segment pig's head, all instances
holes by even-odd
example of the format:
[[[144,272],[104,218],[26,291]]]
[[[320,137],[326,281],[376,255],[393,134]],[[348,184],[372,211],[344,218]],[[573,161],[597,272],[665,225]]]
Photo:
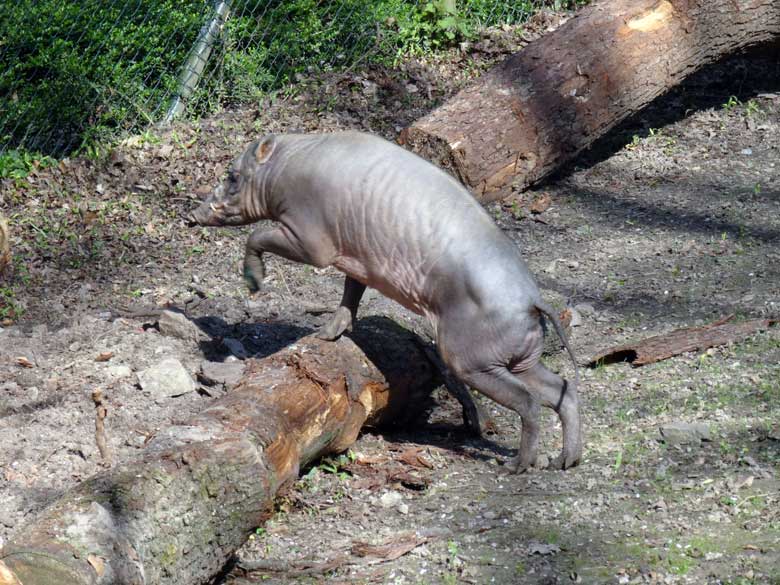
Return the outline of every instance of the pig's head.
[[[206,199],[203,203],[190,214],[187,222],[191,225],[214,226],[236,226],[248,224],[267,217],[264,188],[267,164],[276,147],[276,138],[272,135],[268,135],[259,141],[251,144],[244,153],[233,162],[226,178]]]

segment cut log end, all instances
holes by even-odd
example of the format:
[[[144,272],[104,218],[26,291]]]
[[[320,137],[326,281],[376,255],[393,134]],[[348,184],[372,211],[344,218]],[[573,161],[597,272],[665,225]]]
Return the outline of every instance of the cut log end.
[[[777,3],[742,0],[677,1],[673,0],[611,0],[591,3],[560,28],[536,40],[403,131],[400,139],[407,147],[458,177],[481,202],[491,201],[508,194],[511,189],[524,189],[544,178],[617,125],[701,67],[740,50],[777,39],[780,34],[780,10]]]
[[[451,174],[467,187],[474,189],[463,163],[464,155],[458,141],[450,143],[442,137],[424,130],[419,126],[411,126],[402,130],[398,138],[398,143]]]

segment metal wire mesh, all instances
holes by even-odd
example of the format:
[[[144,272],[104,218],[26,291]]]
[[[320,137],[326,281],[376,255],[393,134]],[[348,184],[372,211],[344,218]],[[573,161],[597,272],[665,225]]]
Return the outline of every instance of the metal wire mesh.
[[[0,28],[0,154],[16,148],[60,156],[176,116],[207,112],[217,107],[250,101],[294,82],[296,73],[346,68],[366,60],[392,62],[399,54],[437,50],[477,29],[503,23],[520,23],[543,6],[563,7],[570,2],[537,0],[380,0],[42,0],[20,0],[4,8]]]

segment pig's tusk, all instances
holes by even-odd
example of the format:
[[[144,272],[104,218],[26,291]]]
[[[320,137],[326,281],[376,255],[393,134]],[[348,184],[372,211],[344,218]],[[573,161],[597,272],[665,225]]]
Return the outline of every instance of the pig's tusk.
[[[218,209],[214,203],[210,203],[210,207],[212,211],[217,212],[218,212]]]

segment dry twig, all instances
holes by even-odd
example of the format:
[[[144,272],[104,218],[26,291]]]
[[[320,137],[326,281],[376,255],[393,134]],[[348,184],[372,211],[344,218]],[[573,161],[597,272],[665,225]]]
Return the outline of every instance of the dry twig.
[[[112,456],[107,444],[104,421],[107,415],[107,408],[103,400],[103,395],[101,389],[95,389],[92,394],[92,399],[95,405],[96,410],[95,431],[96,443],[102,459],[105,466],[110,466],[111,462]]]

